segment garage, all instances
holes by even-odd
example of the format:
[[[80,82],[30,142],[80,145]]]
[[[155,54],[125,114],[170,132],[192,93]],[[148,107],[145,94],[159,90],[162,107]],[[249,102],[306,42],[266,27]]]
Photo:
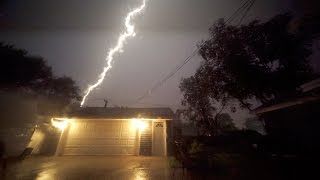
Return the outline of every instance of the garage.
[[[130,126],[130,122],[127,120],[83,120],[81,121],[77,121],[72,123],[67,131],[65,136],[67,136],[63,150],[63,155],[135,155],[137,146],[136,139],[136,130]]]
[[[172,110],[168,108],[108,108],[86,107],[72,112],[66,117],[53,117],[51,120],[52,125],[61,132],[58,144],[55,153],[56,156],[69,155],[122,155],[161,156],[167,156],[167,143],[171,134],[168,125],[173,116]]]

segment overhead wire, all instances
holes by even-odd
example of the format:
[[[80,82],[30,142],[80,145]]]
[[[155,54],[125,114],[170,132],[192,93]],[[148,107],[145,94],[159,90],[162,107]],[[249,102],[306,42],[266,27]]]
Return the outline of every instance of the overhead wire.
[[[244,10],[243,9],[247,7],[247,6],[251,3],[249,2],[253,0],[247,0],[246,2],[242,4],[243,5],[239,7],[226,21],[226,25],[227,24],[231,22],[240,14],[238,13],[242,13],[240,12]]]
[[[152,93],[158,88],[161,86],[169,79],[173,76],[186,64],[197,54],[197,50],[194,50],[192,54],[187,57],[183,62],[175,67],[173,71],[172,71],[166,76],[155,84],[152,88],[147,91],[140,97],[136,100],[134,104],[136,104],[138,103],[147,96]]]
[[[197,49],[193,51],[192,54],[187,57],[182,63],[177,65],[169,74],[155,84],[152,88],[147,91],[133,103],[133,105],[137,104],[143,99],[152,93],[157,89],[160,87],[168,80],[172,77],[185,65],[196,55],[198,50]],[[244,9],[245,11],[245,12],[241,18],[237,26],[240,25],[253,5],[255,1],[256,0],[247,0],[226,20],[227,25],[229,23],[230,23],[237,18],[237,16],[243,12]]]
[[[249,11],[252,7],[256,0],[252,0],[250,4],[241,18],[237,25],[238,26],[239,26],[247,15]]]

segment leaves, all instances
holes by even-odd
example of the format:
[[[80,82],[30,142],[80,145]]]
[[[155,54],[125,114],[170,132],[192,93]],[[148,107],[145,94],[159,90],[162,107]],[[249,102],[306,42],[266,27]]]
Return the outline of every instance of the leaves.
[[[312,71],[308,59],[312,52],[312,43],[314,36],[307,36],[299,34],[300,32],[294,34],[288,30],[288,26],[293,18],[290,13],[277,15],[267,22],[255,20],[247,25],[243,25],[239,27],[226,24],[222,18],[218,21],[209,29],[210,37],[198,45],[200,55],[203,59],[200,66],[194,75],[181,81],[180,88],[184,95],[183,103],[187,108],[187,116],[193,121],[204,129],[210,130],[218,127],[212,125],[217,112],[218,107],[225,104],[230,105],[231,102],[235,100],[240,103],[241,107],[251,109],[253,100],[266,104],[293,96],[299,93],[298,88],[301,84],[313,78],[315,74]],[[231,105],[231,110],[234,111],[234,106]]]
[[[30,56],[25,50],[18,49],[11,45],[6,45],[0,42],[0,91],[7,93],[11,93],[17,91],[27,95],[36,97],[38,96],[45,97],[49,99],[50,103],[59,104],[60,108],[70,103],[71,99],[79,99],[79,89],[76,84],[75,81],[68,77],[56,77],[53,75],[51,67],[47,65],[46,61],[41,57]]]

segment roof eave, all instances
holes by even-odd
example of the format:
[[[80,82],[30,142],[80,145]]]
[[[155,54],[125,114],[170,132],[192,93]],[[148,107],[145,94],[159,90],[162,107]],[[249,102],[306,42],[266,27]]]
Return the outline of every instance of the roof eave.
[[[260,114],[261,114],[277,110],[283,109],[285,108],[299,105],[314,101],[320,100],[320,96],[315,96],[317,97],[309,97],[299,98],[292,101],[288,101],[286,102],[280,103],[266,107],[260,108],[255,109],[254,112],[259,115]]]

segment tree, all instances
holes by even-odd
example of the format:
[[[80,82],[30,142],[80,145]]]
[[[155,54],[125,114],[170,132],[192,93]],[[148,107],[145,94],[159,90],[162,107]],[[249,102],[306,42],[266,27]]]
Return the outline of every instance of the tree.
[[[225,113],[220,113],[222,114],[218,114],[216,118],[217,121],[219,126],[220,133],[232,131],[237,130],[236,125],[235,127],[234,121],[229,114]]]
[[[0,55],[1,59],[0,72],[0,90],[3,92],[10,92],[20,90],[37,92],[47,86],[53,78],[51,69],[41,57],[28,56],[28,54],[25,50],[17,49],[11,45],[5,45],[2,43],[0,43]]]
[[[18,49],[11,45],[6,45],[0,42],[0,57],[1,61],[0,68],[0,90],[1,94],[13,94],[15,93],[29,98],[42,99],[46,99],[46,104],[55,104],[56,110],[60,111],[74,99],[79,99],[79,89],[76,84],[75,81],[68,77],[57,77],[53,75],[51,67],[48,66],[43,58],[39,57],[31,56],[24,50]]]
[[[188,79],[183,80],[182,84],[191,83],[196,79],[198,84],[208,90],[208,96],[214,99],[219,100],[227,97],[238,100],[244,106],[249,108],[251,104],[249,101],[255,99],[259,101],[264,105],[276,99],[282,99],[296,94],[298,86],[306,81],[311,79],[314,75],[308,62],[308,58],[311,54],[313,36],[294,34],[288,32],[288,25],[293,18],[290,14],[282,14],[275,17],[268,21],[263,23],[256,20],[248,24],[239,27],[228,25],[221,19],[210,28],[210,38],[199,45],[199,54],[204,58],[201,66],[193,77]]]
[[[182,102],[187,108],[186,111],[188,116],[192,121],[196,121],[205,129],[210,129],[215,128],[213,119],[215,113],[220,112],[219,107],[223,109],[227,106],[235,107],[233,104],[239,103],[241,107],[251,109],[252,102],[258,101],[263,104],[268,104],[276,100],[284,99],[297,94],[299,85],[313,78],[315,75],[312,71],[307,58],[311,55],[312,43],[315,34],[295,33],[288,31],[288,26],[293,18],[291,14],[287,13],[273,17],[270,21],[264,22],[255,20],[248,24],[240,26],[227,25],[223,19],[219,20],[209,29],[210,37],[199,44],[199,53],[203,59],[200,66],[194,75],[181,81],[180,88],[184,95]]]
[[[197,127],[200,131],[199,130],[200,135],[206,135],[215,136],[223,134],[225,132],[232,131],[237,129],[234,124],[233,120],[229,114],[225,113],[223,113],[226,108],[225,104],[219,109],[217,109],[204,100],[202,102],[196,101],[195,102],[194,106],[187,106],[189,107],[183,110],[183,114],[191,123]]]
[[[245,124],[246,129],[258,132],[261,134],[265,134],[266,133],[264,127],[263,123],[256,117],[250,117],[246,119]]]

